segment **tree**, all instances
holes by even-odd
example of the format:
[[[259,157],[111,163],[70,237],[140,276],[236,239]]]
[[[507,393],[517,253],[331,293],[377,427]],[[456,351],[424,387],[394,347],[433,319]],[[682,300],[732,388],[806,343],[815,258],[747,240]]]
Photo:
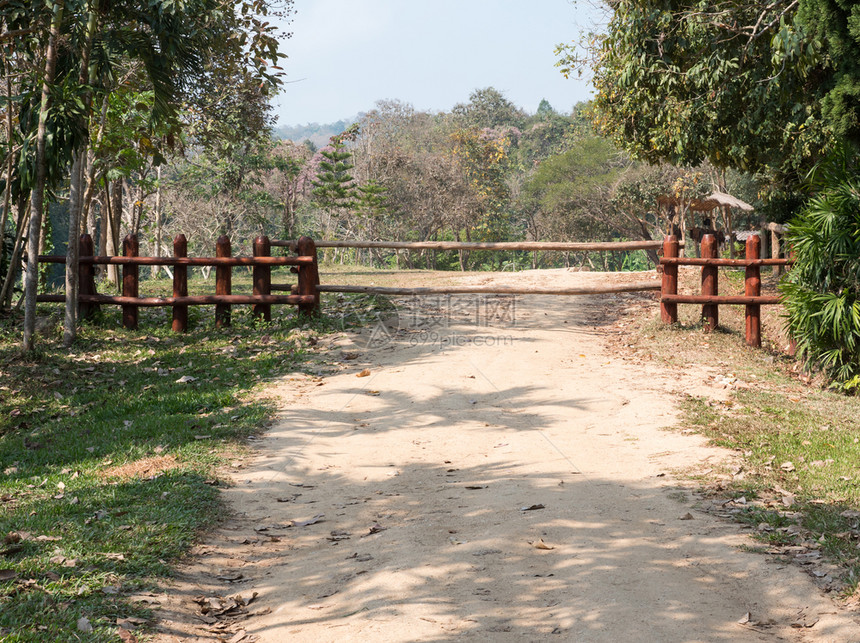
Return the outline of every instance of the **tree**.
[[[330,146],[324,148],[319,152],[318,167],[313,185],[312,193],[316,201],[324,210],[327,216],[323,233],[326,238],[330,238],[337,230],[341,222],[338,218],[345,214],[355,206],[357,187],[354,178],[350,173],[354,166],[350,161],[353,154],[347,149],[341,135],[332,138]]]
[[[611,16],[605,37],[597,39],[588,62],[571,49],[562,49],[561,65],[565,73],[585,61],[593,66],[598,130],[638,158],[654,163],[664,161],[679,165],[696,166],[706,159],[717,167],[733,167],[747,171],[763,171],[794,182],[831,147],[818,100],[829,76],[821,43],[796,22],[797,0],[775,0],[764,6],[759,2],[703,3],[691,0],[611,1]]]
[[[505,97],[503,93],[492,87],[478,89],[472,92],[468,103],[460,103],[454,106],[451,113],[462,118],[466,127],[483,128],[492,128],[506,126],[519,128],[523,126],[526,118],[526,113]]]

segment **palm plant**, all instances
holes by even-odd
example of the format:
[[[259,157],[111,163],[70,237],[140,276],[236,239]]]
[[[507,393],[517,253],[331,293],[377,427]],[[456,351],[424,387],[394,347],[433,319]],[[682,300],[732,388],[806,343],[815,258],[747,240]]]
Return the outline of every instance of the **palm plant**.
[[[799,355],[810,369],[820,369],[843,389],[856,392],[860,389],[860,181],[842,176],[833,182],[809,202],[806,208],[791,222],[788,239],[795,256],[795,265],[782,285],[789,331],[796,340]]]

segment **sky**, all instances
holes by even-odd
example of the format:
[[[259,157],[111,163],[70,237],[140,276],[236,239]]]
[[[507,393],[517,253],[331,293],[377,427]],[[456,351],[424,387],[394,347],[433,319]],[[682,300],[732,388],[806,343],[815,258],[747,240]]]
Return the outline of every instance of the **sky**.
[[[302,125],[313,122],[327,123],[350,118],[372,109],[378,99],[397,99],[411,104],[418,110],[449,111],[458,102],[467,102],[473,90],[493,86],[528,113],[534,113],[543,97],[558,111],[567,113],[578,101],[590,99],[591,89],[586,81],[575,78],[565,79],[555,66],[555,45],[576,40],[580,32],[594,25],[595,10],[589,8],[589,0],[422,0],[295,0],[295,12],[288,28],[294,35],[282,43],[282,51],[289,56],[282,64],[286,72],[286,83],[274,104],[279,125]]]

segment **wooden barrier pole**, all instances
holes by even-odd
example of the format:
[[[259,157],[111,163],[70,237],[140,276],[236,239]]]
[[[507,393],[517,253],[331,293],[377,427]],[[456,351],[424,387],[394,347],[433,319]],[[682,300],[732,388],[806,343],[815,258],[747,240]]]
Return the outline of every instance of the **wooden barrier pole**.
[[[216,266],[216,295],[231,295],[231,282],[232,268],[229,266]],[[229,327],[231,322],[231,308],[230,304],[216,304],[216,328]],[[221,235],[216,242],[216,257],[231,257],[231,242],[227,236]]]
[[[184,297],[188,295],[187,282],[187,266],[178,265],[174,267],[173,284],[173,297]],[[172,328],[173,332],[182,333],[187,332],[188,310],[188,305],[175,305],[171,308],[173,313]],[[174,257],[187,257],[187,240],[184,234],[178,234],[173,241]]]
[[[139,297],[139,266],[135,265],[123,265],[122,270],[122,292],[124,297]],[[134,305],[122,305],[122,313],[123,327],[132,330],[136,330],[138,326],[138,307]],[[136,257],[139,253],[139,247],[136,235],[130,234],[123,239],[123,255],[126,257]]]
[[[98,295],[95,284],[95,266],[90,263],[86,263],[80,262],[78,270],[79,277],[78,281],[79,285],[78,290],[78,295]],[[95,255],[94,244],[91,235],[87,234],[82,234],[79,241],[79,258],[84,257],[91,257]],[[79,318],[83,320],[91,317],[99,308],[98,304],[79,302]]]
[[[745,336],[747,345],[755,347],[761,347],[761,306],[756,304],[748,304],[745,308]],[[761,285],[760,266],[746,266],[745,275],[745,296],[759,296],[761,292]],[[761,237],[753,235],[747,239],[745,247],[745,259],[759,259],[761,252]]]
[[[678,264],[663,266],[663,271],[661,289],[661,296],[677,294],[678,276]],[[678,322],[678,308],[676,303],[665,302],[661,300],[660,308],[662,322],[669,324]],[[663,245],[663,257],[677,258],[679,253],[679,245],[677,237],[673,235],[669,235],[664,238]]]
[[[718,295],[718,270],[717,266],[704,265],[702,269],[701,294],[704,296],[714,296]],[[702,312],[703,324],[705,332],[710,332],[716,329],[718,325],[718,304],[705,304],[702,308]],[[714,234],[707,234],[702,237],[701,244],[701,250],[702,258],[707,258],[714,259],[718,257],[718,246]]]
[[[308,236],[303,236],[298,240],[297,247],[297,254],[300,256],[310,256],[314,258],[313,264],[298,266],[298,283],[297,294],[302,295],[310,295],[314,296],[315,300],[313,304],[303,304],[299,305],[299,310],[301,314],[315,314],[319,312],[320,294],[316,287],[320,284],[318,266],[317,252],[314,240]]]
[[[271,266],[258,265],[253,267],[253,295],[271,295]],[[265,235],[256,237],[253,246],[253,253],[254,257],[268,257],[271,253],[271,247],[269,238]],[[253,313],[255,317],[262,317],[266,321],[271,321],[271,304],[257,304],[253,306]]]

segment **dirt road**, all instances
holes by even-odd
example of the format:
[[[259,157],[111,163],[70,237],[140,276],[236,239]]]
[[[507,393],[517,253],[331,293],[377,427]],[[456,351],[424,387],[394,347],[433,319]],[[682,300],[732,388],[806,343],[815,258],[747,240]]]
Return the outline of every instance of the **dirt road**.
[[[696,510],[696,500],[676,471],[693,467],[712,467],[729,454],[706,446],[701,438],[671,431],[679,389],[708,393],[703,373],[659,373],[635,367],[608,353],[597,320],[605,299],[534,296],[508,300],[492,297],[423,300],[418,308],[404,305],[392,327],[372,326],[360,334],[340,337],[331,349],[342,360],[339,373],[319,378],[297,375],[279,385],[284,407],[276,426],[258,444],[257,457],[234,472],[235,486],[225,492],[235,516],[206,544],[171,594],[160,641],[220,640],[299,641],[684,641],[860,641],[860,627],[821,592],[801,570],[740,549],[753,543],[736,526]],[[253,615],[225,626],[210,610],[208,625],[192,619],[190,598],[200,595],[251,597],[258,594],[245,610]],[[636,296],[613,296],[619,306],[631,305]]]

